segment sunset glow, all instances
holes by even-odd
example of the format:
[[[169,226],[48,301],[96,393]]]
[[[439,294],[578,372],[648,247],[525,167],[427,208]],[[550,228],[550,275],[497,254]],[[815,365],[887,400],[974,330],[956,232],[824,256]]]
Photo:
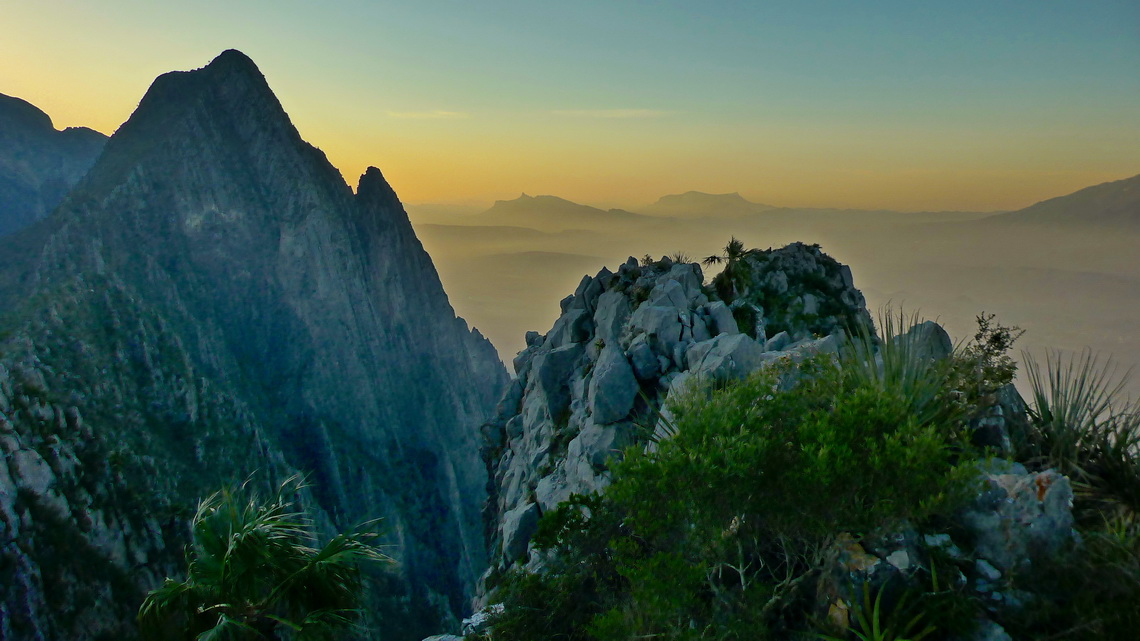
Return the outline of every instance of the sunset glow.
[[[405,202],[487,202],[524,193],[552,193],[580,202],[629,207],[680,191],[733,192],[773,205],[975,210],[1010,209],[1140,172],[1140,5],[1127,1],[922,4],[902,2],[654,3],[418,2],[201,2],[176,5],[117,1],[13,3],[6,7],[0,50],[0,92],[26,99],[51,114],[57,126],[89,126],[109,134],[127,118],[154,77],[169,70],[199,68],[225,48],[238,48],[254,58],[305,139],[322,148],[351,184],[367,165],[379,165]]]

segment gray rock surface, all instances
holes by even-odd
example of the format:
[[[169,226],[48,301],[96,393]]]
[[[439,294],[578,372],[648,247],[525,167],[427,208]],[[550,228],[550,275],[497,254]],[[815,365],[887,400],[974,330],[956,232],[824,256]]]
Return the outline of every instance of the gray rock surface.
[[[539,507],[536,503],[529,503],[515,508],[504,515],[503,536],[503,556],[508,559],[519,559],[525,555],[530,538],[537,528],[538,520],[541,513]]]
[[[626,417],[633,408],[639,386],[632,367],[619,346],[607,346],[602,350],[594,369],[589,388],[589,406],[592,419],[597,424],[613,423]]]
[[[535,502],[546,511],[572,494],[603,490],[609,483],[609,465],[628,446],[641,442],[650,430],[666,431],[657,415],[670,394],[680,393],[695,382],[743,377],[779,357],[797,358],[838,349],[839,335],[813,336],[826,326],[838,332],[842,320],[866,315],[865,309],[854,310],[838,298],[862,303],[862,295],[844,283],[840,266],[815,248],[798,244],[765,253],[766,258],[756,264],[754,282],[773,282],[784,292],[794,292],[819,309],[817,315],[780,316],[788,329],[766,352],[762,330],[758,339],[740,331],[735,315],[725,301],[709,300],[712,291],[702,287],[702,272],[696,264],[675,264],[667,258],[645,265],[632,258],[612,273],[608,270],[583,280],[575,294],[564,301],[562,314],[546,337],[528,336],[527,347],[516,360],[522,401],[511,401],[514,412],[500,412],[488,427],[482,450],[491,480],[484,516],[493,572],[524,560],[502,550],[525,553],[516,522]],[[595,300],[590,336],[574,335],[574,349],[564,345],[567,326],[578,316],[575,310],[590,309]],[[756,327],[766,327],[765,306],[747,295],[733,304],[754,311]],[[805,338],[793,347],[792,333]]]
[[[957,517],[971,535],[977,556],[1002,572],[1016,570],[1057,552],[1073,541],[1072,488],[1068,478],[1052,470],[1035,473],[1028,472],[1018,464],[999,463],[985,471],[985,488],[981,495]]]

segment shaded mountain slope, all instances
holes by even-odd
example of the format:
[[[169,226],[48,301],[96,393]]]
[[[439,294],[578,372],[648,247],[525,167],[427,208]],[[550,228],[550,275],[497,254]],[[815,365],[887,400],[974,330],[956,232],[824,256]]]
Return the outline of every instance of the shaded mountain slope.
[[[408,638],[439,625],[435,617],[460,615],[484,559],[478,523],[486,476],[477,455],[476,431],[507,377],[489,342],[455,315],[394,191],[374,167],[362,175],[355,195],[321,152],[303,141],[252,61],[230,50],[199,71],[167,73],[156,80],[132,116],[109,141],[104,154],[51,218],[7,240],[24,259],[9,259],[0,278],[0,307],[19,310],[6,320],[12,336],[0,349],[1,360],[21,350],[40,363],[48,350],[57,361],[51,371],[76,367],[88,358],[112,380],[90,393],[76,395],[66,387],[49,389],[61,408],[107,419],[90,425],[91,431],[147,444],[130,454],[181,475],[164,499],[187,502],[214,489],[216,467],[250,475],[258,466],[203,447],[201,466],[180,467],[188,444],[213,427],[194,410],[174,412],[175,422],[145,403],[138,425],[114,423],[116,399],[139,396],[139,385],[164,399],[175,389],[203,384],[241,405],[264,443],[259,452],[283,469],[301,469],[312,474],[314,505],[338,528],[382,515],[401,566],[396,599],[373,604],[387,610],[384,638]],[[156,354],[150,338],[113,322],[91,304],[113,289],[121,305],[145,310],[175,350]],[[27,319],[45,315],[76,331],[119,341],[127,331],[126,350],[96,350],[79,337],[71,359],[46,346],[53,335]],[[137,365],[135,351],[144,354],[143,371],[160,371],[170,358],[181,362],[184,382],[126,374],[124,368]],[[48,602],[47,613],[26,617],[51,629],[60,604]],[[81,293],[74,305],[59,306],[61,286]],[[154,497],[144,496],[133,508],[149,519]],[[51,561],[24,550],[33,565]],[[17,415],[27,434],[35,426]]]
[[[1096,226],[1127,227],[1140,230],[1140,174],[1127,179],[1110,182],[1085,188],[1071,194],[1043,201],[1017,211],[999,215],[987,219],[988,223],[1073,224]]]
[[[96,160],[106,140],[104,134],[85,128],[68,128],[58,132],[47,114],[24,100],[0,94],[0,236],[16,231],[44,217],[56,207],[70,188],[81,178]]]

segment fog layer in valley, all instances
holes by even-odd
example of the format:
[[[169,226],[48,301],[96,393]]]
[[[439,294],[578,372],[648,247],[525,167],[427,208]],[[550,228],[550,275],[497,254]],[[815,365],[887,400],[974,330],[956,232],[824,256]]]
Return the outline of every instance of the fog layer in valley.
[[[1018,346],[1041,356],[1047,347],[1076,352],[1087,347],[1112,357],[1125,369],[1140,362],[1140,338],[1136,331],[1140,301],[1140,176],[1091,188],[1011,213],[942,212],[926,213],[775,208],[742,200],[738,195],[683,194],[633,211],[593,209],[552,197],[529,197],[499,202],[485,212],[452,211],[440,206],[408,207],[416,232],[436,264],[456,312],[483,330],[507,363],[523,346],[526,330],[547,331],[559,313],[559,301],[572,292],[583,275],[596,273],[603,265],[613,269],[631,255],[658,257],[683,252],[695,260],[718,252],[733,235],[750,247],[777,247],[793,241],[816,243],[841,262],[849,265],[872,310],[888,304],[941,321],[956,340],[972,337],[977,313],[994,312],[1001,323],[1027,329]],[[1135,397],[1140,388],[1135,380],[1129,389]]]

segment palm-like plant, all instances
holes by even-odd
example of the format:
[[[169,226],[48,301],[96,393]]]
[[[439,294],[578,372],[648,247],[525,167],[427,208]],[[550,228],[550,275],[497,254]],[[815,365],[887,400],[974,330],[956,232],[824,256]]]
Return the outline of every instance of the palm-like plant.
[[[743,265],[746,258],[761,255],[763,250],[755,249],[746,249],[743,242],[733,236],[720,254],[710,255],[702,260],[702,264],[709,266],[719,264],[724,264],[724,269],[714,280],[720,295],[726,300],[730,300],[736,297],[738,290],[745,287],[747,272]]]
[[[264,501],[245,484],[236,489],[226,488],[201,501],[192,523],[193,542],[188,551],[188,577],[180,582],[170,578],[146,597],[138,616],[145,638],[208,641],[224,639],[280,639],[279,630],[290,629],[296,639],[323,639],[354,625],[361,594],[360,563],[392,560],[370,543],[377,535],[374,520],[347,534],[340,534],[318,549],[312,520],[296,508],[293,497],[305,486],[303,478],[295,475],[280,485],[274,497]]]

